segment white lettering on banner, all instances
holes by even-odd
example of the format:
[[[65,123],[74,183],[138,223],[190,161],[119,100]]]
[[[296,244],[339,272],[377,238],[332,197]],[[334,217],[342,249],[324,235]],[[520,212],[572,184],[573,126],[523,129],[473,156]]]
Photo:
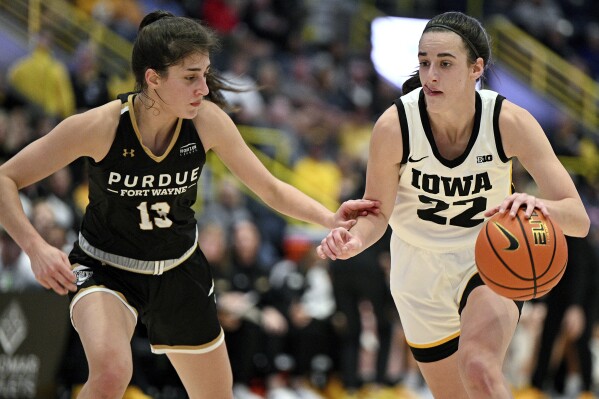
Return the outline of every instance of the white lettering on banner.
[[[37,387],[36,385],[37,375],[35,376],[25,378],[20,376],[2,376],[0,378],[0,397],[6,399],[32,399],[37,397]]]
[[[6,355],[0,355],[0,375],[5,376],[11,374],[37,374],[40,367],[40,360],[35,354],[29,354],[25,355],[16,355],[12,356]]]
[[[27,322],[25,314],[18,302],[14,299],[4,311],[0,317],[0,344],[5,354],[0,354],[0,397],[8,399],[35,398],[37,394],[37,384],[41,362],[40,358],[36,355],[32,354],[19,354],[15,355],[15,353],[26,338],[28,334]]]

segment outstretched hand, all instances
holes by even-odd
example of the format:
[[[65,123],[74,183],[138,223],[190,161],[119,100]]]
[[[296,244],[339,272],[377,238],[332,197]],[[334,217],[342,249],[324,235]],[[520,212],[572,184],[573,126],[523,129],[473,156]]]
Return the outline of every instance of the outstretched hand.
[[[323,259],[328,258],[332,260],[341,259],[348,259],[356,253],[360,251],[363,245],[362,241],[346,229],[341,226],[330,231],[326,237],[322,239],[321,243],[316,250],[319,257]]]
[[[356,222],[356,219],[361,216],[366,216],[369,214],[378,214],[380,211],[380,201],[374,200],[359,199],[357,200],[348,200],[342,203],[335,214],[334,221],[336,227],[342,227],[349,230]]]

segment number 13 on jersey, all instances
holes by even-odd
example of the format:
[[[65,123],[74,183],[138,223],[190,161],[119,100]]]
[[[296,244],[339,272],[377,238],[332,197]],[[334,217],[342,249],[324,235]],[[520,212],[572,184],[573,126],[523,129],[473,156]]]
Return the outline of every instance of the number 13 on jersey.
[[[161,228],[170,228],[173,222],[167,216],[170,210],[170,205],[165,202],[158,202],[150,205],[150,210],[154,211],[158,216],[151,219],[148,209],[148,205],[146,201],[139,203],[137,208],[140,212],[140,218],[141,222],[139,223],[140,229],[145,230],[153,230],[154,226]]]

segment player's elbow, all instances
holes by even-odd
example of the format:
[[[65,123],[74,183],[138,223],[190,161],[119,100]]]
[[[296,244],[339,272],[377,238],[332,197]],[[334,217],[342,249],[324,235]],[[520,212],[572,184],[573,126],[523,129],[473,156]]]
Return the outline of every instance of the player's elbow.
[[[588,215],[585,211],[578,217],[572,218],[572,222],[568,224],[568,229],[564,231],[564,234],[569,236],[582,238],[587,236],[590,230],[591,223]]]
[[[586,237],[588,234],[590,230],[590,219],[586,213],[585,214],[583,218],[579,225],[580,235],[577,235],[577,237]]]

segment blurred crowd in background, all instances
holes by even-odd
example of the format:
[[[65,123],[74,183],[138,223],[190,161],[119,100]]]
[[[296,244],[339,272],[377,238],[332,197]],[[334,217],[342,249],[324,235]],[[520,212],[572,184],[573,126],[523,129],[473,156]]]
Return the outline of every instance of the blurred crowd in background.
[[[230,177],[216,180],[210,194],[199,198],[197,215],[200,245],[213,268],[220,314],[233,369],[236,399],[426,398],[423,381],[403,340],[401,325],[388,291],[388,234],[376,245],[353,260],[330,262],[316,258],[314,247],[325,232],[285,219],[262,206]],[[374,121],[402,91],[378,75],[370,59],[370,46],[353,44],[353,21],[363,2],[356,0],[70,0],[74,4],[128,40],[134,40],[138,24],[146,13],[157,8],[200,19],[221,35],[223,49],[212,57],[212,65],[238,86],[260,89],[225,95],[236,110],[230,114],[238,125],[276,132],[275,139],[287,149],[282,160],[291,172],[289,182],[334,209],[340,201],[362,197],[369,137]],[[573,242],[564,291],[526,305],[506,367],[517,394],[527,399],[532,387],[549,394],[561,395],[598,388],[593,348],[599,345],[594,323],[597,315],[599,228],[599,157],[597,133],[585,131],[576,120],[564,114],[543,127],[559,155],[594,159],[583,175],[574,177],[593,223],[589,239]],[[68,63],[55,57],[51,31],[42,31],[30,53],[0,73],[0,163],[32,141],[44,135],[65,117],[105,103],[116,97],[111,77],[99,69],[95,45],[83,41]],[[599,3],[591,0],[500,0],[483,2],[481,21],[500,13],[594,79],[599,81]],[[68,252],[73,244],[87,199],[84,159],[21,191],[23,206],[35,226],[50,243]],[[132,342],[137,365],[128,398],[184,398],[184,392],[166,357],[151,355],[141,324]],[[40,288],[32,275],[27,257],[4,232],[0,232],[0,293]],[[415,0],[411,1],[381,0],[368,2],[383,14],[427,18],[449,10],[468,11],[466,1]],[[87,370],[77,334],[72,334],[59,375],[57,396],[67,398],[86,380]],[[518,191],[536,192],[529,178],[516,166],[513,177]],[[269,156],[274,151],[268,142],[257,146]],[[538,370],[536,358],[547,353],[542,362],[546,369]],[[552,331],[555,337],[545,337],[544,331]],[[40,89],[49,86],[50,97]]]

